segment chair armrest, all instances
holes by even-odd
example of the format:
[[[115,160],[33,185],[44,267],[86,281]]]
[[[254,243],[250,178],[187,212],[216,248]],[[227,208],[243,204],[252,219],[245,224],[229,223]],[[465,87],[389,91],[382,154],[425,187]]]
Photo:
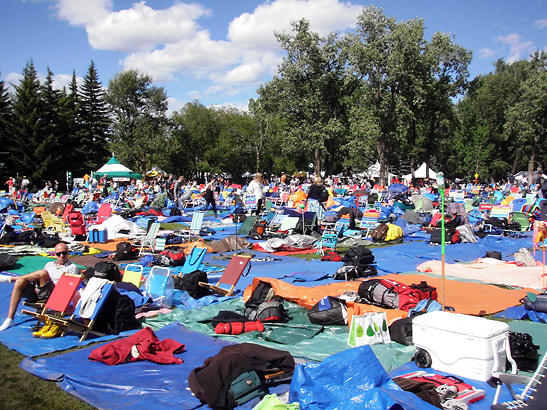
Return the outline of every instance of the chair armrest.
[[[517,383],[522,384],[526,384],[530,381],[530,377],[522,375],[507,373],[493,372],[492,377],[499,380],[503,383],[508,384],[513,384]]]

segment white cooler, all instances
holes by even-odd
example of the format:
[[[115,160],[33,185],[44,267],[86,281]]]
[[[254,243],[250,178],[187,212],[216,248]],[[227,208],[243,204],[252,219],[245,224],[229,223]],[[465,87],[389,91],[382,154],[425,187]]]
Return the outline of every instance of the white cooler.
[[[417,349],[415,360],[418,367],[430,367],[436,370],[459,376],[482,381],[486,381],[492,376],[492,372],[505,372],[506,358],[511,363],[513,374],[517,370],[516,365],[510,354],[508,338],[509,328],[506,323],[468,315],[437,311],[415,317],[412,322],[413,342]]]

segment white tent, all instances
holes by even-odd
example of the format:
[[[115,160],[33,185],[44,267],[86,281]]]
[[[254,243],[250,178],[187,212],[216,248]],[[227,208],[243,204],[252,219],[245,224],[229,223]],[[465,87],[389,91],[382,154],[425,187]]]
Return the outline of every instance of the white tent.
[[[433,169],[429,168],[429,176],[426,176],[426,168],[427,166],[425,162],[415,171],[414,176],[414,178],[424,178],[437,179],[437,173],[432,170]],[[408,181],[412,179],[412,174],[408,174],[403,176],[404,181]]]
[[[372,165],[363,173],[367,178],[371,179],[380,177],[380,164],[377,160],[376,163]],[[389,177],[389,181],[390,180],[397,175],[391,174],[393,173],[388,173]]]
[[[123,165],[113,156],[110,160],[98,170],[94,174],[100,177],[104,176],[108,178],[125,178],[142,179],[141,174],[132,171],[128,168]]]

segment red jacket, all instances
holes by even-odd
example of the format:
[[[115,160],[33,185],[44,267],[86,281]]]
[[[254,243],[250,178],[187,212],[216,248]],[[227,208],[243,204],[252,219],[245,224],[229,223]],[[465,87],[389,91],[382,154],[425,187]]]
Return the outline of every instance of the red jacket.
[[[90,360],[103,362],[110,365],[147,360],[155,363],[164,364],[178,364],[183,363],[183,360],[174,356],[175,353],[180,353],[185,349],[185,345],[178,342],[172,339],[167,339],[160,341],[150,327],[146,327],[129,337],[109,343],[93,350],[89,356]]]

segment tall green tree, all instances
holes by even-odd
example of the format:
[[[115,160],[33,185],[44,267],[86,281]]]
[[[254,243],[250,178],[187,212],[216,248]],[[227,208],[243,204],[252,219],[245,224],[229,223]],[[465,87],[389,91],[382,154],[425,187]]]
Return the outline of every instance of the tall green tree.
[[[348,71],[362,83],[352,97],[351,108],[352,136],[368,144],[375,143],[380,164],[380,177],[383,184],[387,183],[388,165],[402,155],[398,148],[405,145],[423,147],[411,154],[415,155],[430,155],[431,143],[450,134],[443,129],[443,123],[450,114],[448,107],[450,100],[464,87],[470,53],[452,43],[447,35],[436,34],[429,45],[424,38],[423,20],[417,19],[401,22],[385,15],[382,10],[372,7],[365,7],[358,18],[355,33],[348,34]],[[440,111],[435,110],[440,105]]]
[[[307,163],[312,162],[315,170],[318,174],[322,169],[330,172],[334,163],[341,158],[339,147],[344,144],[347,131],[346,109],[343,97],[346,90],[344,64],[337,35],[333,33],[324,38],[311,31],[308,20],[303,20],[293,23],[293,33],[287,34],[276,33],[276,38],[287,54],[278,69],[278,74],[274,80],[258,90],[259,99],[276,98],[276,103],[260,103],[278,109],[278,115],[283,118],[284,133],[292,143],[286,145],[285,152],[289,155],[304,156],[303,161],[307,169]]]
[[[74,84],[71,85],[71,91],[72,99],[77,101],[78,113],[78,136],[79,144],[74,147],[76,149],[81,160],[79,169],[77,169],[80,173],[95,170],[105,162],[109,155],[108,145],[111,120],[110,119],[110,109],[106,101],[106,93],[99,80],[97,70],[92,60],[83,79],[79,92],[76,97],[74,94]],[[74,75],[72,80],[75,81]]]
[[[165,90],[161,87],[153,86],[151,76],[140,74],[134,69],[120,72],[110,80],[106,95],[106,100],[111,106],[114,118],[110,148],[115,152],[121,162],[134,170],[144,174],[153,165],[163,165],[166,158],[171,157],[170,152],[175,147],[170,140],[169,123],[166,113],[168,108]]]
[[[40,84],[33,61],[31,59],[23,69],[21,81],[15,87],[13,129],[13,134],[12,144],[8,147],[12,160],[12,172],[16,172],[22,175],[26,175],[34,186],[38,186],[44,182],[43,177],[45,174],[42,169],[41,159],[37,154],[38,149],[43,140],[43,128],[40,114],[42,107],[39,92],[40,88]]]
[[[12,159],[7,148],[14,143],[13,138],[13,131],[12,127],[13,123],[13,109],[11,96],[4,81],[0,79],[0,134],[7,143],[0,149],[0,183],[2,183],[6,180],[2,179],[10,176],[8,174],[12,169]]]

